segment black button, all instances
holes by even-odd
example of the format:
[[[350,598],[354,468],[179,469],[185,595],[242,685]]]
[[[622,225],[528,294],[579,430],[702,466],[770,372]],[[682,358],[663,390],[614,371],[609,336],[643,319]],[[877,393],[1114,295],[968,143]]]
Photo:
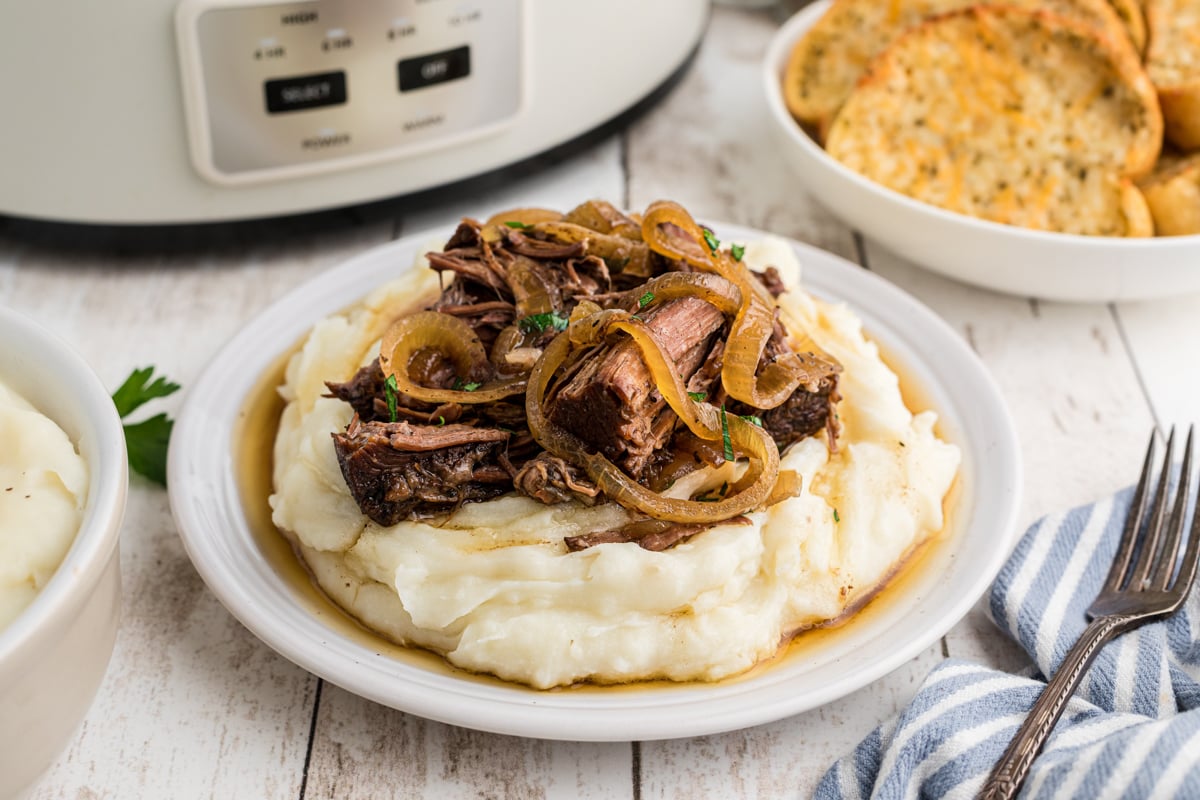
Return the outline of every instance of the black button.
[[[289,78],[269,80],[264,85],[267,111],[273,114],[343,104],[347,100],[346,77],[343,71],[332,72]]]
[[[470,49],[468,45],[453,49],[402,60],[398,63],[399,86],[401,93],[466,77],[470,74]]]

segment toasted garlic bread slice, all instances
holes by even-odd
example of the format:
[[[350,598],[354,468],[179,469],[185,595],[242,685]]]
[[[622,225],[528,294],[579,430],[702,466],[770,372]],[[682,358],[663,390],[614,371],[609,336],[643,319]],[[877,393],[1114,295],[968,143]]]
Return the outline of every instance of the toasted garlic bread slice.
[[[1146,68],[1158,91],[1166,126],[1166,137],[1183,150],[1200,149],[1200,0],[1146,0],[1146,12],[1149,40],[1146,56]]]
[[[1136,0],[1110,0],[1111,5],[1125,27],[1129,38],[1136,51],[1140,54],[1145,52],[1147,40],[1147,31],[1145,17],[1140,3]]]
[[[1149,235],[1153,231],[1143,198],[1130,180],[1150,171],[1161,147],[1162,120],[1153,87],[1129,46],[1117,46],[1091,28],[1052,14],[998,6],[975,6],[935,18],[908,32],[882,53],[836,117],[828,134],[827,151],[835,158],[874,181],[933,205],[986,219],[1038,229],[1096,235]]]
[[[931,17],[973,5],[981,0],[835,0],[830,8],[793,48],[786,65],[782,82],[785,101],[792,115],[823,142],[830,122],[865,72],[872,59],[905,31]],[[1107,0],[1006,0],[1005,5],[1046,10],[1072,17],[1123,39],[1128,35],[1120,17]]]
[[[1146,199],[1158,235],[1170,236],[1200,234],[1200,152],[1181,158],[1162,158],[1152,173],[1141,182],[1140,187]]]

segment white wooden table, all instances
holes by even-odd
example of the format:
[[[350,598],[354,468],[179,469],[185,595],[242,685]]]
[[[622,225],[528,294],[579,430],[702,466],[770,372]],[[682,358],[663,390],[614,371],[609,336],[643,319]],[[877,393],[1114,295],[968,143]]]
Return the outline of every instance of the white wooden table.
[[[896,283],[942,314],[974,348],[999,382],[1017,425],[1026,464],[1022,527],[1047,512],[1094,499],[1132,481],[1150,427],[1194,418],[1200,375],[1189,355],[1200,349],[1200,295],[1136,304],[1071,306],[997,295],[939,277],[897,258],[835,220],[805,195],[802,181],[773,156],[758,79],[759,61],[777,22],[769,13],[717,9],[697,60],[675,91],[625,132],[561,163],[551,163],[508,185],[465,194],[442,192],[418,205],[404,201],[228,230],[221,235],[146,236],[142,246],[112,245],[102,235],[72,236],[15,220],[0,220],[0,302],[22,310],[72,342],[112,388],[135,366],[154,364],[187,387],[227,337],[284,291],[355,253],[404,234],[509,207],[530,204],[564,208],[595,196],[637,209],[662,196],[680,201],[699,218],[756,226],[829,249]],[[947,656],[971,658],[1006,669],[1021,663],[1020,655],[977,610],[928,651],[886,678],[824,708],[754,729],[693,739],[605,744],[546,742],[479,733],[427,721],[368,702],[310,675],[265,647],[228,614],[203,584],[182,550],[163,489],[134,477],[123,534],[124,620],[113,660],[96,702],[74,741],[34,794],[37,800],[89,798],[767,798],[807,796],[830,764],[882,720],[902,708],[930,667]]]

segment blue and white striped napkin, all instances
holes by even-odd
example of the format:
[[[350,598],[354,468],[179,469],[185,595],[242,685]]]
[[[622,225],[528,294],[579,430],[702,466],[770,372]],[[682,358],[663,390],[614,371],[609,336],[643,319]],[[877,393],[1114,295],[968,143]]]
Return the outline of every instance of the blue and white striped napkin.
[[[825,775],[814,796],[820,800],[860,798],[974,798],[1044,685],[1044,675],[1053,673],[1088,622],[1084,614],[1107,575],[1133,493],[1128,488],[1112,498],[1040,520],[1028,530],[992,586],[989,613],[995,623],[1022,646],[1035,663],[1022,675],[1012,675],[951,658],[929,673],[910,705],[896,718],[881,725]],[[1196,590],[1176,615],[1121,636],[1100,653],[1028,776],[1021,798],[1200,798],[1200,590]]]

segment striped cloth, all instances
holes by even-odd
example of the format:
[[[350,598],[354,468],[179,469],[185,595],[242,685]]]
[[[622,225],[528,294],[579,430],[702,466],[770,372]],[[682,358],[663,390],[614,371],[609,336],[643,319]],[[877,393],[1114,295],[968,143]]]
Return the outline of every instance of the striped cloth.
[[[1097,594],[1111,564],[1132,494],[1129,488],[1110,499],[1039,520],[1026,533],[993,584],[988,610],[992,620],[1026,650],[1034,664],[1017,676],[951,658],[930,672],[910,704],[898,717],[881,725],[824,776],[814,795],[821,800],[860,798],[974,798],[1044,685],[1044,675],[1053,673],[1087,624],[1085,610]],[[1196,590],[1177,614],[1124,635],[1104,648],[1085,677],[1023,787],[1021,798],[1200,798],[1200,592]]]

